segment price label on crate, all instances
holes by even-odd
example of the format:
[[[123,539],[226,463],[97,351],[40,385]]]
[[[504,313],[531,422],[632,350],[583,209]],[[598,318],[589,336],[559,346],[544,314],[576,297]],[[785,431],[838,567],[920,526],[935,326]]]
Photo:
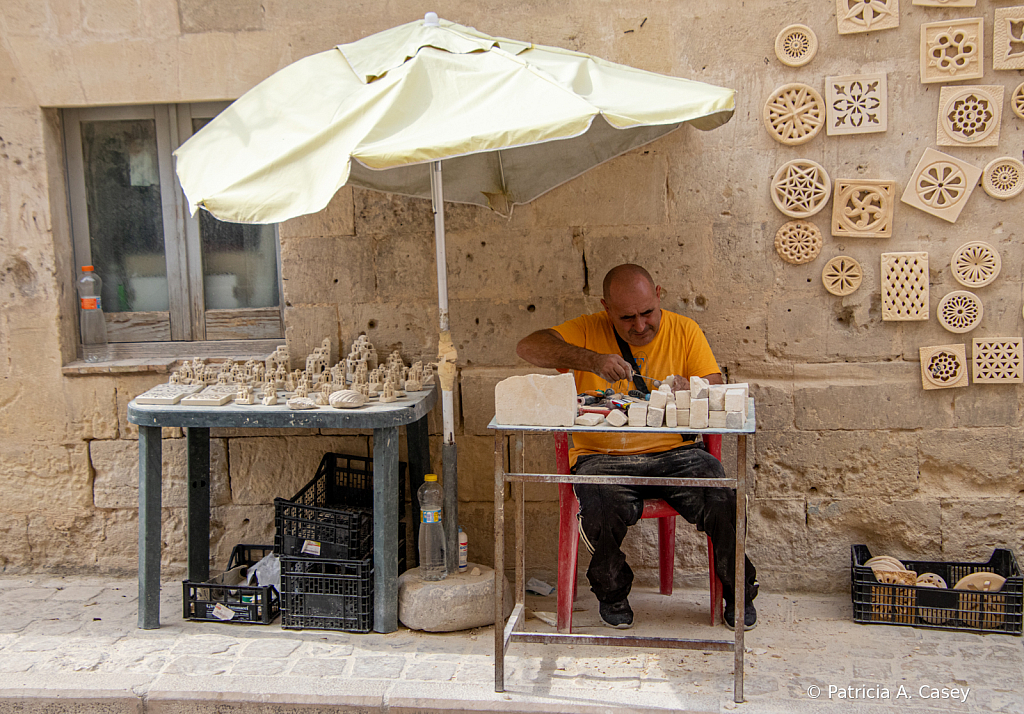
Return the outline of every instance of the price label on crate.
[[[320,556],[321,550],[321,545],[319,541],[305,540],[301,548],[301,553],[307,555],[316,556]]]
[[[212,615],[218,619],[227,621],[233,619],[236,615],[235,611],[218,602],[212,610]]]

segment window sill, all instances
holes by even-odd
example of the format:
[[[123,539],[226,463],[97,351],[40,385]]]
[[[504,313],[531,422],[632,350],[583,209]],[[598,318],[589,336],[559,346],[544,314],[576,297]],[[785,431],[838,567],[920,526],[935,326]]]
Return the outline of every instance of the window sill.
[[[75,361],[62,366],[62,373],[66,376],[74,376],[98,374],[153,373],[169,374],[175,369],[180,360],[177,358],[170,357],[155,359],[121,359],[96,362]]]
[[[62,373],[66,376],[105,374],[149,373],[168,374],[176,369],[182,362],[199,357],[211,362],[217,362],[229,358],[239,362],[251,359],[265,360],[278,346],[286,344],[283,339],[266,339],[262,340],[234,340],[193,342],[111,343],[111,359],[97,362],[74,361],[62,366]]]

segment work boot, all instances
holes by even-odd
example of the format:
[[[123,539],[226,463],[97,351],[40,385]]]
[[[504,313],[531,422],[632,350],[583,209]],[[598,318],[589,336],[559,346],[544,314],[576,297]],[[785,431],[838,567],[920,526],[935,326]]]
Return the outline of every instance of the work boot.
[[[746,632],[756,627],[757,619],[757,615],[755,607],[752,602],[747,602],[744,611],[744,628]],[[735,630],[735,612],[734,603],[726,601],[723,616],[724,623],[728,629]]]
[[[626,598],[613,603],[599,602],[599,613],[602,623],[606,626],[617,629],[630,629],[633,625],[633,613],[627,599]]]

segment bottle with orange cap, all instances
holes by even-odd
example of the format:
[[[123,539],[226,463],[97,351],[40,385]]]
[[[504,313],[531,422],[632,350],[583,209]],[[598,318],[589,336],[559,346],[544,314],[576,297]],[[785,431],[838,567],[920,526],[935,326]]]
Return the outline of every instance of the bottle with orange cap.
[[[80,306],[80,320],[82,351],[82,358],[89,363],[108,359],[108,341],[104,316],[102,308],[102,280],[95,272],[93,265],[82,266],[82,272],[77,284]]]

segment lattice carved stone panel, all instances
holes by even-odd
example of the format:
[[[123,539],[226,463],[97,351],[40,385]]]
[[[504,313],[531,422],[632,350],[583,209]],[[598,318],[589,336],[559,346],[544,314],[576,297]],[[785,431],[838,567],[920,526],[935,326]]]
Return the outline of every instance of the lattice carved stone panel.
[[[883,132],[887,130],[887,82],[885,73],[827,77],[825,86],[826,96],[826,131],[828,135],[841,135]]]
[[[991,338],[974,338],[972,357],[974,383],[1024,383],[1024,341],[1021,337],[1007,338],[989,337]]]
[[[995,8],[993,36],[993,70],[1019,70],[1024,69],[1024,6]]]
[[[799,24],[793,24],[783,29],[776,38],[775,47],[775,52],[778,58],[785,66],[798,67],[808,64],[814,57],[818,48],[818,40],[815,33],[809,27]]]
[[[774,242],[777,253],[786,262],[794,265],[807,263],[812,261],[819,255],[822,245],[822,234],[816,225],[807,221],[789,221],[778,229]]]
[[[881,258],[881,282],[882,316],[883,321],[910,321],[927,320],[929,316],[929,291],[928,252],[904,252],[902,253],[882,253]]]
[[[836,179],[832,211],[832,236],[837,237],[869,237],[884,238],[891,237],[896,188],[894,181],[863,179]]]
[[[1011,108],[1014,114],[1019,118],[1024,119],[1024,83],[1022,83],[1016,87],[1011,96]]]
[[[854,258],[847,256],[838,256],[829,260],[822,272],[822,281],[826,290],[833,295],[842,296],[851,294],[859,288],[862,282],[863,276],[861,265]]]
[[[905,203],[954,224],[977,185],[982,173],[980,169],[947,154],[927,147],[903,193],[901,200]]]
[[[776,173],[771,183],[771,193],[773,202],[782,213],[793,218],[807,218],[822,210],[830,198],[832,182],[826,171],[820,164],[808,159],[796,159],[783,164]]]
[[[899,24],[899,0],[836,0],[838,34],[850,34],[897,28]]]
[[[799,145],[809,141],[820,132],[825,120],[825,106],[821,96],[814,88],[805,84],[793,83],[781,86],[773,92],[766,102],[763,113],[764,125],[774,140],[787,145]]]
[[[913,0],[912,4],[915,6],[938,7],[976,7],[976,0]]]
[[[1012,157],[1001,157],[993,160],[983,169],[982,187],[989,196],[1001,200],[1011,199],[1024,191],[1024,162]]]
[[[997,278],[1001,269],[1001,257],[997,250],[988,243],[981,241],[974,241],[963,244],[955,251],[951,259],[951,271],[955,280],[965,287],[976,288],[987,286]]]
[[[982,300],[975,294],[968,291],[954,291],[944,296],[939,302],[937,309],[938,320],[945,329],[951,332],[960,334],[968,332],[976,328],[981,321],[984,313]]]
[[[1004,89],[1001,85],[981,86],[941,87],[937,123],[936,143],[941,146],[997,146],[999,141]]]
[[[968,367],[966,357],[966,349],[964,344],[947,345],[923,347],[919,348],[923,389],[928,390],[965,387],[969,386]]]
[[[920,71],[922,83],[951,82],[982,78],[984,69],[984,59],[983,44],[983,18],[966,18],[921,24],[920,33]]]

